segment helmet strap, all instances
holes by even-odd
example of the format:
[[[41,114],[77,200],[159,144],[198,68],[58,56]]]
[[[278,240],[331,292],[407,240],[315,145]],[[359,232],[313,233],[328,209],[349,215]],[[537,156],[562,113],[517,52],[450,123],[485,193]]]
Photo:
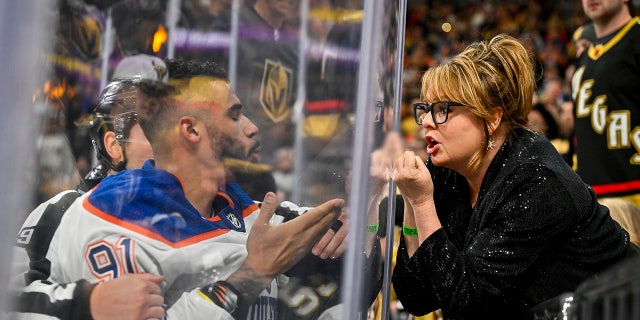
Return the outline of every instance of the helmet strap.
[[[117,172],[118,172],[122,171],[126,169],[127,160],[126,151],[125,147],[124,142],[118,142],[120,143],[122,152],[123,160],[119,162],[119,163],[115,165],[111,164],[112,169]]]

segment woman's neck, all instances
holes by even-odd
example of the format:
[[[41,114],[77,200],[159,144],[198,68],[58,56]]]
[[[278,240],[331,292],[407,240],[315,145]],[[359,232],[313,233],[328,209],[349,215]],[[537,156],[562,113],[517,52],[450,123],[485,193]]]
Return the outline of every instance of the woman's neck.
[[[486,151],[487,152],[480,162],[479,166],[475,169],[469,168],[460,174],[464,176],[467,182],[469,189],[469,198],[471,206],[475,208],[480,193],[483,182],[489,167],[497,154],[506,140],[506,136],[502,134],[496,134],[494,147]]]

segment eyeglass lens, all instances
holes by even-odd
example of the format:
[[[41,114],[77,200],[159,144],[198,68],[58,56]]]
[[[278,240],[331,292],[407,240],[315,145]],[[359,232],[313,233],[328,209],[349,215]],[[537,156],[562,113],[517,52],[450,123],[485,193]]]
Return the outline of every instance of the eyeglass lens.
[[[441,124],[447,121],[450,108],[451,104],[441,101],[432,103],[430,106],[426,103],[416,103],[414,107],[415,111],[415,119],[417,124],[421,125],[425,117],[431,112],[432,118],[435,124]],[[458,105],[457,103],[452,105]]]

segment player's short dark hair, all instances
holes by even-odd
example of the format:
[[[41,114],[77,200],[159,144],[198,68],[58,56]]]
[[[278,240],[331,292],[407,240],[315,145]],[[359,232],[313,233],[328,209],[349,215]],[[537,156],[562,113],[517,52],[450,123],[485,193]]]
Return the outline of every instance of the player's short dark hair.
[[[158,103],[146,105],[143,111],[139,111],[138,121],[155,152],[162,152],[162,146],[158,144],[163,139],[162,134],[171,124],[173,119],[180,116],[180,105],[173,94],[169,98],[156,101]],[[227,74],[226,70],[215,62],[211,61],[172,59],[169,58],[164,60],[169,74],[169,82],[176,95],[181,89],[181,80],[188,80],[194,77],[201,76],[212,77],[220,79],[227,80]]]

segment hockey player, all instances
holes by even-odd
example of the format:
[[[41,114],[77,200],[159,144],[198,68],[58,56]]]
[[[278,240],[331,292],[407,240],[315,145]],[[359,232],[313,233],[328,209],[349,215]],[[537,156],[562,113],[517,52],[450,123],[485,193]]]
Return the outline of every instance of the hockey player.
[[[165,277],[149,274],[130,274],[100,286],[83,279],[77,279],[63,285],[51,280],[51,266],[57,262],[49,259],[49,245],[66,210],[75,199],[95,186],[105,177],[123,170],[141,167],[144,161],[153,157],[151,146],[136,121],[135,114],[131,113],[136,106],[162,93],[157,88],[148,86],[137,80],[123,80],[111,82],[102,92],[96,109],[89,124],[90,134],[99,162],[76,189],[63,192],[38,206],[27,218],[17,236],[14,260],[16,278],[14,286],[22,290],[10,306],[13,316],[28,317],[38,314],[63,319],[100,319],[117,315],[120,319],[149,318],[161,318],[164,314],[163,299],[159,285]]]

